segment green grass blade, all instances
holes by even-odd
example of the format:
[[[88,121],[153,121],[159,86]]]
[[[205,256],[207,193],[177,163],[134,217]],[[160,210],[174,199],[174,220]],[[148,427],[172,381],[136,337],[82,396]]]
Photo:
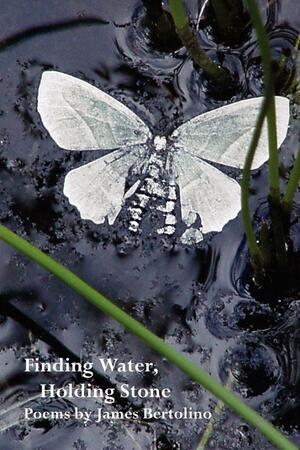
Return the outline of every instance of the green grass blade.
[[[205,450],[207,446],[209,440],[212,436],[214,432],[215,424],[221,414],[224,407],[224,403],[220,400],[218,400],[215,408],[213,412],[213,415],[204,431],[200,441],[198,445],[197,450]],[[231,372],[230,372],[228,377],[225,383],[225,387],[229,389],[233,386],[234,378]]]
[[[241,210],[244,227],[253,267],[255,272],[254,276],[256,280],[260,275],[264,268],[264,260],[263,255],[257,243],[255,232],[252,225],[252,221],[249,204],[249,193],[251,174],[251,168],[259,140],[271,97],[272,96],[271,91],[267,91],[265,98],[258,117],[255,129],[246,158],[243,170],[243,175],[241,185]]]
[[[223,402],[230,408],[258,430],[272,443],[280,450],[300,450],[292,443],[270,423],[248,406],[234,394],[223,386],[201,369],[195,365],[187,358],[149,330],[139,322],[129,315],[92,287],[77,276],[72,272],[49,256],[4,226],[0,224],[0,238],[9,245],[35,262],[53,274],[76,292],[102,311],[116,320],[130,332],[138,337],[150,347],[177,367],[193,380],[201,385]]]
[[[268,38],[259,9],[255,0],[246,0],[246,1],[256,33],[261,53],[264,76],[264,80],[265,92],[268,88],[272,93],[272,98],[268,106],[267,114],[269,146],[269,176],[270,196],[273,196],[278,202],[280,197],[279,184],[279,159],[277,145],[276,113],[275,109],[274,86],[272,68],[272,56]]]
[[[183,2],[182,0],[169,0],[169,4],[171,13],[177,30],[179,30],[183,29],[189,25],[186,14]]]
[[[230,89],[234,86],[234,81],[229,71],[216,64],[207,54],[200,44],[197,36],[191,28],[185,12],[184,3],[182,0],[169,0],[170,9],[177,33],[183,44],[189,53],[193,61],[205,72],[208,77],[225,90],[226,89]]]
[[[287,215],[290,215],[292,210],[293,199],[296,191],[298,187],[300,178],[300,147],[299,149],[294,164],[293,169],[292,169],[285,193],[282,201],[282,205],[284,210]]]
[[[277,144],[276,107],[275,106],[275,93],[272,69],[272,56],[268,38],[256,0],[246,0],[246,1],[256,33],[260,49],[264,74],[264,81],[265,97],[267,97],[267,93],[270,92],[270,99],[267,110],[268,133],[269,155],[269,206],[272,225],[273,241],[277,266],[279,270],[286,270],[287,264],[287,259],[285,237],[284,227],[282,214],[280,194],[279,155]]]

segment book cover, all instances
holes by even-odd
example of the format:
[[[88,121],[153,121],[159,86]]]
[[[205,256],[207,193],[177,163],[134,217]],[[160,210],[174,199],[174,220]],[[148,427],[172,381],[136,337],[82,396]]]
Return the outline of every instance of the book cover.
[[[300,11],[294,0],[257,3],[263,30],[256,29],[255,2],[182,1],[24,0],[2,1],[0,18],[0,220],[0,368],[0,448],[4,450],[232,450],[296,449],[299,444],[299,304],[298,300],[299,220],[298,169],[299,123],[298,58]],[[265,31],[270,50],[270,66],[260,45]],[[253,147],[254,153],[249,166],[246,161]],[[19,237],[44,253],[37,252]],[[252,409],[242,412],[243,403]]]

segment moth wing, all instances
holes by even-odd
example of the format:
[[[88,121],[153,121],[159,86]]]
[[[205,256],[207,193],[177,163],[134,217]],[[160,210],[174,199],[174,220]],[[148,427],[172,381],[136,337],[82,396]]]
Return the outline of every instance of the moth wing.
[[[45,127],[57,145],[64,149],[75,150],[115,149],[127,145],[132,145],[145,143],[150,133],[148,128],[140,118],[127,107],[109,95],[88,83],[69,75],[55,71],[45,71],[42,76],[38,91],[38,103],[37,108]]]
[[[242,168],[244,164],[246,156],[255,127],[257,118],[264,98],[260,97],[240,101],[197,116],[180,126],[173,134],[176,137],[178,144],[183,146],[187,152],[210,161],[238,168]],[[287,98],[276,96],[276,108],[278,143],[278,148],[282,143],[286,137],[289,121],[289,101]],[[265,121],[253,163],[253,169],[260,167],[268,158],[268,140],[267,125]]]
[[[123,199],[133,194],[139,183],[137,182],[125,195],[125,184],[128,171],[133,165],[137,164],[145,158],[145,150],[140,146],[136,146],[129,152],[125,149],[119,149],[83,166],[70,171],[65,178],[64,189],[64,193],[68,198],[70,203],[78,209],[82,218],[92,221],[97,224],[104,223],[106,216],[110,225],[113,224],[122,207]]]
[[[194,222],[196,218],[196,213],[200,215],[202,226],[202,232],[206,233],[214,231],[221,231],[225,224],[232,219],[236,217],[240,209],[240,185],[234,180],[209,164],[190,154],[184,151],[174,153],[173,160],[173,165],[176,181],[179,187],[182,220],[186,225],[191,226]]]

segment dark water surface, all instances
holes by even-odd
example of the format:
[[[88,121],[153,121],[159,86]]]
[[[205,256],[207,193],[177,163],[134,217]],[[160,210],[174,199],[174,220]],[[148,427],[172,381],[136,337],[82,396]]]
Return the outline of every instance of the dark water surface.
[[[234,376],[234,388],[246,401],[283,430],[300,446],[300,403],[299,390],[300,374],[299,329],[300,309],[297,292],[290,296],[277,299],[276,304],[252,298],[247,283],[248,259],[240,216],[226,225],[222,233],[209,236],[197,247],[184,247],[175,240],[164,240],[142,234],[138,240],[129,237],[120,220],[115,227],[97,226],[81,219],[62,193],[63,180],[69,170],[95,158],[100,154],[65,152],[57,147],[43,127],[36,109],[37,90],[42,71],[54,69],[86,80],[110,93],[137,112],[155,132],[166,134],[191,117],[224,104],[181,48],[172,53],[160,52],[151,45],[149,30],[142,26],[144,13],[141,1],[68,0],[10,0],[1,3],[0,30],[0,218],[2,222],[56,258],[121,306],[224,384],[230,367]],[[172,387],[172,400],[136,402],[117,398],[116,409],[139,408],[146,405],[164,409],[181,409],[185,406],[198,410],[214,409],[215,399],[109,319],[46,272],[1,243],[0,284],[1,288],[0,345],[1,382],[0,449],[68,450],[159,449],[196,449],[206,421],[106,422],[85,427],[71,421],[65,423],[43,420],[25,425],[19,422],[23,401],[32,397],[36,409],[72,410],[75,406],[95,410],[95,402],[90,400],[56,400],[46,404],[35,398],[39,391],[39,383],[83,382],[79,377],[24,374],[24,357],[36,356],[45,361],[63,357],[93,360],[97,369],[94,385],[109,386],[123,382],[138,386]],[[214,30],[207,26],[206,9],[199,30],[200,40],[214,58],[221,60],[234,74],[239,86],[233,96],[224,101],[229,102],[262,94],[261,68],[255,36],[249,31],[240,44],[230,48],[214,40]],[[261,1],[275,59],[283,53],[292,61],[294,43],[300,27],[300,8],[296,1],[286,0],[281,3]],[[273,449],[262,437],[229,411],[224,410],[208,447],[212,449]],[[155,362],[161,373],[155,379],[130,374],[105,378],[97,361],[97,355]],[[252,208],[258,218],[266,214],[266,168],[262,167],[253,178]],[[288,138],[282,148],[283,162],[288,166],[297,147],[298,129],[293,121]],[[196,24],[202,3],[187,1],[191,18]],[[299,224],[293,226],[294,248],[299,249]]]

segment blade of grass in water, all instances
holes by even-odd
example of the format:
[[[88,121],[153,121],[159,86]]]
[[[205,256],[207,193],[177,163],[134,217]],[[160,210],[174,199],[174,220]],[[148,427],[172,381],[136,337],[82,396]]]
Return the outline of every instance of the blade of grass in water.
[[[252,225],[249,203],[249,193],[251,173],[251,168],[261,133],[268,106],[272,96],[272,93],[269,89],[266,94],[263,104],[258,117],[255,129],[250,145],[246,158],[243,170],[243,175],[241,185],[241,209],[243,222],[254,271],[254,278],[256,282],[263,277],[264,266],[265,264],[263,254],[257,243],[255,232]]]
[[[193,31],[186,16],[183,0],[169,0],[170,9],[175,25],[177,33],[183,44],[186,48],[195,63],[205,72],[207,76],[217,84],[225,89],[233,86],[234,82],[232,77],[229,72],[218,65],[208,56],[201,46],[196,35]]]
[[[268,131],[269,153],[269,175],[270,195],[272,195],[279,201],[279,162],[277,146],[277,140],[276,117],[275,106],[274,87],[272,69],[272,56],[268,38],[261,16],[259,9],[255,0],[246,0],[246,1],[256,33],[261,53],[262,65],[263,67],[265,92],[268,88],[272,93],[272,99],[269,104],[267,111]]]
[[[300,176],[300,148],[299,148],[290,176],[282,202],[282,206],[285,214],[289,217],[292,211],[293,199],[299,184]],[[300,33],[299,33],[294,46],[297,51],[300,47]],[[296,69],[295,83],[300,85],[299,81],[300,77],[300,71]],[[299,87],[295,94],[295,100],[300,103],[298,99],[299,95]],[[300,63],[300,57],[298,53],[298,67]]]
[[[279,155],[277,145],[277,138],[276,117],[274,87],[272,68],[272,56],[268,38],[259,9],[255,0],[246,0],[246,2],[256,33],[260,49],[264,75],[265,97],[267,94],[267,90],[271,92],[271,98],[267,110],[268,133],[269,153],[269,199],[270,213],[272,224],[273,237],[276,258],[278,267],[284,269],[287,265],[287,261],[285,241],[284,230],[281,213],[280,194],[279,161]]]
[[[116,320],[126,329],[139,338],[151,348],[190,377],[190,379],[198,383],[214,395],[263,434],[272,443],[280,450],[300,450],[292,443],[269,422],[262,417],[234,394],[223,386],[201,369],[195,365],[186,357],[164,341],[104,296],[65,267],[27,241],[8,229],[8,228],[0,224],[0,238],[9,245],[35,262],[53,274],[76,292],[102,311]]]
[[[299,184],[300,176],[300,148],[299,148],[296,159],[295,160],[293,168],[290,175],[285,194],[282,201],[282,205],[285,212],[288,216],[291,214],[293,201],[294,196],[296,191]]]
[[[214,410],[213,415],[204,431],[198,446],[196,450],[205,450],[209,440],[212,436],[214,431],[214,427],[216,422],[220,415],[224,407],[224,403],[220,400],[218,400],[216,406]],[[225,386],[226,388],[231,389],[233,384],[234,379],[232,373],[230,372],[226,381]]]

